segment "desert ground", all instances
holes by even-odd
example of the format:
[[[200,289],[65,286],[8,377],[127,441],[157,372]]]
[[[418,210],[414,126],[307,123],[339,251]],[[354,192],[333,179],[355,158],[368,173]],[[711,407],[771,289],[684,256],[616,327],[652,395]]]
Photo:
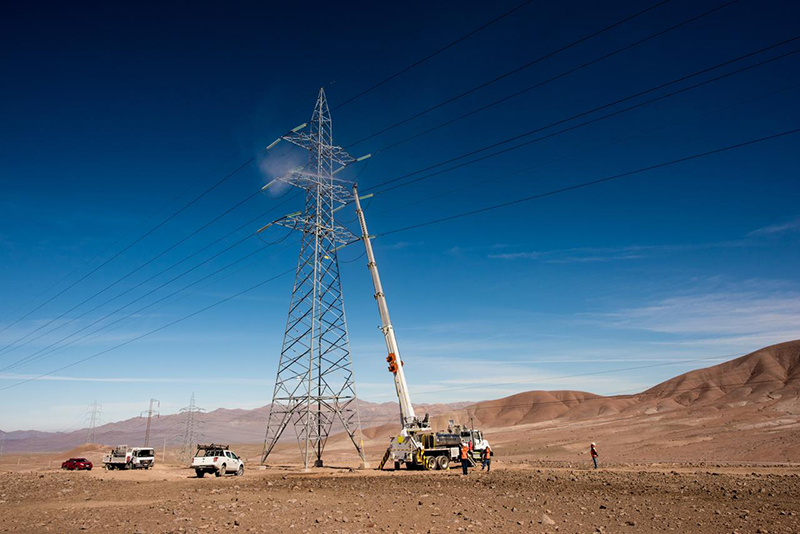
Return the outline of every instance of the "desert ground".
[[[325,451],[326,468],[303,471],[297,445],[290,436],[275,448],[266,468],[260,466],[261,441],[232,441],[231,448],[247,461],[246,475],[199,479],[178,460],[179,447],[157,447],[157,465],[152,471],[104,471],[99,461],[109,445],[89,444],[61,452],[24,451],[24,440],[0,459],[0,532],[202,532],[235,530],[245,532],[557,532],[686,532],[733,533],[800,532],[800,341],[770,347],[728,362],[678,376],[641,393],[610,398],[577,391],[531,392],[465,406],[434,407],[433,426],[442,429],[448,419],[473,420],[491,442],[495,453],[491,474],[475,469],[465,478],[457,467],[448,471],[379,471],[375,469],[398,424],[377,419],[362,434],[371,469],[361,470],[352,443],[342,433],[330,436]],[[59,469],[62,460],[78,456],[90,458],[97,467],[90,472],[66,472]],[[597,441],[602,467],[593,471],[587,448]]]
[[[7,471],[0,475],[0,532],[206,532],[229,531],[254,532],[577,532],[662,532],[753,533],[800,532],[800,466],[612,465],[595,471],[586,466],[508,464],[498,459],[490,473],[474,470],[465,478],[457,468],[444,472],[363,470],[327,467],[306,473],[292,466],[250,470],[243,476],[196,478],[189,469],[161,465],[150,471],[120,472],[64,472],[52,469]]]

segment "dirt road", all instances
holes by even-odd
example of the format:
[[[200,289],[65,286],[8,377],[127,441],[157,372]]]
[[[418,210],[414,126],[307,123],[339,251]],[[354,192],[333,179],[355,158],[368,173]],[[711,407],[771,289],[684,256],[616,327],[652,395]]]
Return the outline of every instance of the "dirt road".
[[[448,472],[385,472],[326,469],[310,473],[290,469],[250,470],[242,477],[196,479],[190,470],[160,466],[158,470],[134,472],[60,472],[7,472],[0,474],[0,532],[212,532],[233,530],[243,532],[492,532],[740,532],[800,532],[800,475],[796,469],[733,469],[685,468],[673,471],[623,466],[597,471],[537,466],[504,466],[500,461],[491,474],[475,471],[463,478],[456,469]]]

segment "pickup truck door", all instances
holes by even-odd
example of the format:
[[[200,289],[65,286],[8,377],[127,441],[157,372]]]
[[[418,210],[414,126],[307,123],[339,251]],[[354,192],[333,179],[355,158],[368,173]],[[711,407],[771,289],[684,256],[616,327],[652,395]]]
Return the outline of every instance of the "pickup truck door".
[[[232,457],[232,453],[229,451],[224,451],[225,457],[226,471],[229,472],[233,471],[238,468],[235,464],[235,462]]]

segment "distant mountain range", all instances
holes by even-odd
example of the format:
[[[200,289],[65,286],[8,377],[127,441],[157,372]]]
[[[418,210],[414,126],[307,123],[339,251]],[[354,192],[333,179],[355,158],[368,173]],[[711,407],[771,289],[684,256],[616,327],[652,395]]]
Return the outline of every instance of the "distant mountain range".
[[[208,412],[195,413],[195,427],[205,441],[223,443],[260,443],[264,440],[270,405],[250,410],[222,408]],[[46,432],[33,430],[4,432],[0,431],[0,436],[5,437],[3,451],[7,453],[20,452],[54,452],[68,450],[84,444],[87,437],[87,428],[69,432]],[[146,419],[138,417],[99,426],[95,429],[95,443],[111,446],[123,444],[134,446],[142,445],[145,437]],[[171,414],[152,419],[150,445],[160,448],[165,442],[169,448],[181,444],[186,422],[186,414]],[[397,403],[375,403],[359,401],[359,411],[363,428],[395,422],[399,423],[399,409]],[[415,405],[419,412],[434,415],[462,409],[472,403],[453,403],[449,404],[427,404]],[[287,428],[283,439],[294,439],[294,434],[291,428]]]
[[[735,422],[746,431],[782,424],[792,432],[800,428],[800,421],[795,416],[800,413],[800,341],[792,341],[765,348],[745,356],[714,366],[685,373],[637,394],[607,397],[579,391],[529,391],[501,399],[474,403],[415,405],[419,413],[430,413],[435,427],[443,428],[450,417],[462,422],[473,420],[476,426],[485,430],[495,429],[497,436],[510,429],[560,422],[565,423],[635,420],[646,426],[667,418],[679,426],[681,418],[702,416],[708,420],[704,428],[730,428]],[[203,440],[230,443],[263,443],[269,405],[251,410],[220,409],[196,415],[198,429]],[[4,452],[52,452],[69,450],[84,443],[87,432],[83,429],[68,433],[21,431],[4,433]],[[380,443],[400,426],[397,403],[391,402],[378,404],[360,401],[360,415],[365,439]],[[139,445],[143,442],[146,421],[141,417],[99,426],[95,432],[96,442],[105,445]],[[165,441],[169,447],[180,444],[186,419],[183,413],[153,419],[150,444],[159,448]],[[287,432],[286,440],[294,436]],[[703,441],[705,437],[698,435],[697,439]]]

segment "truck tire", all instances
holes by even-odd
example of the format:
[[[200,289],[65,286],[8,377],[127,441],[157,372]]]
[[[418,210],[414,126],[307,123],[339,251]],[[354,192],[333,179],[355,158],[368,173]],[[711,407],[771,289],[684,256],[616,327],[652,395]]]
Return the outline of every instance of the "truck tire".
[[[437,458],[437,465],[438,469],[443,470],[447,470],[449,467],[450,462],[448,457],[446,455],[442,455]]]
[[[244,472],[244,467],[241,463],[236,473],[236,476],[243,476]]]
[[[430,456],[429,457],[425,457],[424,462],[424,466],[425,470],[433,470],[437,468],[437,464],[436,457]]]
[[[195,469],[197,478],[203,478],[205,473],[205,471],[200,469]]]
[[[395,461],[394,464],[394,469],[395,471],[400,470],[401,466],[401,463],[399,461]]]
[[[218,477],[223,476],[226,472],[226,465],[224,464],[222,464],[219,469],[215,472],[215,476]]]

